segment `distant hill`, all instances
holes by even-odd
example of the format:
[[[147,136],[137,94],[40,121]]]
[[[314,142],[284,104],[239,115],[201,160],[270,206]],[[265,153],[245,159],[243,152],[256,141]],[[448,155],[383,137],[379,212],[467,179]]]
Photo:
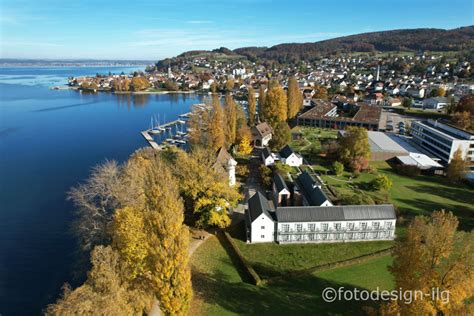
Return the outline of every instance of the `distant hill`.
[[[251,59],[256,57],[267,59],[273,59],[310,58],[316,55],[343,52],[347,53],[352,52],[391,51],[451,51],[474,50],[474,26],[470,26],[450,30],[425,28],[421,29],[408,29],[365,33],[336,38],[312,43],[293,43],[276,45],[269,48],[248,47],[235,49],[235,53],[246,56]]]
[[[243,57],[252,61],[259,60],[273,60],[281,63],[290,62],[295,62],[302,59],[311,60],[323,56],[338,53],[365,52],[382,51],[380,52],[394,51],[474,51],[474,26],[468,26],[449,30],[429,28],[395,30],[365,33],[347,36],[311,43],[291,43],[281,44],[270,47],[245,47],[232,50],[222,47],[212,51],[190,51],[173,58],[160,61],[157,65],[161,67],[166,64],[174,64],[192,56],[207,54],[207,55],[226,56],[233,58]]]

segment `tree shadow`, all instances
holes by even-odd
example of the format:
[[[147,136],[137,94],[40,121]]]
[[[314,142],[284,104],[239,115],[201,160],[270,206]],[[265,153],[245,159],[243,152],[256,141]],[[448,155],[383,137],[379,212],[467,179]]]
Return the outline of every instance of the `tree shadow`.
[[[280,281],[260,287],[240,282],[232,282],[222,272],[206,273],[198,271],[193,271],[193,283],[196,289],[195,295],[207,303],[241,315],[336,315],[364,315],[363,306],[375,307],[376,303],[372,301],[341,301],[337,300],[331,303],[325,302],[322,297],[323,290],[328,287],[336,289],[343,287],[348,291],[355,289],[352,285],[329,281],[310,275],[303,277]]]
[[[416,216],[421,215],[430,216],[431,212],[437,211],[443,209],[447,211],[451,211],[454,215],[458,217],[459,221],[459,229],[467,231],[474,229],[474,225],[473,210],[469,208],[464,208],[458,205],[452,204],[445,204],[439,205],[441,203],[423,199],[415,199],[411,198],[409,199],[399,199],[397,200],[412,207],[408,208],[404,207],[399,207],[400,215],[407,217],[410,219]]]

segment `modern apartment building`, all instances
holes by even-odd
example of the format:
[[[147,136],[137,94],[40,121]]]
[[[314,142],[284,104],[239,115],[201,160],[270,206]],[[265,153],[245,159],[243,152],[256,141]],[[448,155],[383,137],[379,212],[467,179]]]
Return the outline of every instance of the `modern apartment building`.
[[[440,159],[443,164],[447,165],[451,160],[458,149],[461,149],[463,156],[469,163],[469,169],[468,178],[474,178],[474,134],[470,132],[457,128],[451,125],[442,123],[434,120],[427,120],[425,121],[414,121],[411,126],[411,131],[414,141],[424,149]]]

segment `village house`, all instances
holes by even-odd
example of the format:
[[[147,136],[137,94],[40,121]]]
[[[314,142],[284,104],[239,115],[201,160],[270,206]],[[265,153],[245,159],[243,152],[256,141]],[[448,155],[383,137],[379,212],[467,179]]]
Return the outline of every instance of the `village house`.
[[[285,146],[285,147],[281,149],[279,153],[280,159],[282,163],[292,167],[298,167],[302,165],[303,163],[303,157],[299,154],[294,152],[292,148],[288,145]]]
[[[294,194],[293,201],[294,199],[294,205],[311,206],[331,206],[333,205],[327,196],[322,189],[322,184],[314,180],[312,176],[306,171],[305,171],[299,175],[295,181]]]
[[[273,178],[273,183],[272,187],[273,199],[274,205],[282,206],[286,206],[290,204],[291,193],[285,181],[281,175],[277,172],[275,172]]]
[[[252,136],[253,145],[256,147],[263,147],[268,146],[269,143],[272,138],[272,135],[273,131],[269,124],[265,122],[261,123],[260,123],[255,126],[253,126],[251,130]]]
[[[423,108],[428,109],[436,109],[434,110],[442,109],[448,106],[448,98],[444,97],[433,97],[423,100]]]
[[[224,147],[221,147],[217,152],[216,156],[216,160],[213,166],[213,169],[217,171],[225,174],[228,175],[229,181],[229,185],[234,186],[236,183],[235,168],[237,164],[237,163]]]

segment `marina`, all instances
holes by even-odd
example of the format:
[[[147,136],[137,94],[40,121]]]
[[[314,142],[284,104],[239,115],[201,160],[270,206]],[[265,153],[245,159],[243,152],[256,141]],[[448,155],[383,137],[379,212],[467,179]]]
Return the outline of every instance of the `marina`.
[[[187,120],[191,114],[191,112],[187,112],[178,116],[180,118],[160,125],[159,121],[159,117],[152,116],[150,128],[146,130],[140,132],[141,134],[152,148],[156,150],[161,150],[165,148],[168,144],[177,146],[186,145],[187,141],[185,140],[187,137],[187,133],[181,130],[181,126],[186,126]],[[157,142],[153,136],[153,135],[157,135],[159,137],[164,134],[165,139],[161,140],[161,142]],[[173,128],[174,130],[174,136],[173,133]]]

